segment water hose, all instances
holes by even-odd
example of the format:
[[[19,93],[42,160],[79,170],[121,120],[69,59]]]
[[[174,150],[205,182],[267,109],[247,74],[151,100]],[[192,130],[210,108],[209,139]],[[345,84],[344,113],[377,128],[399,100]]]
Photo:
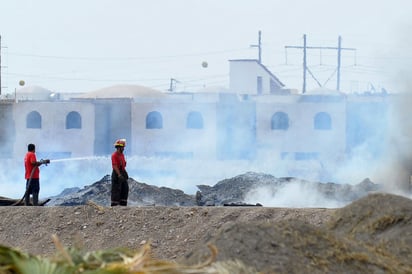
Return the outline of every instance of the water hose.
[[[48,166],[46,165],[50,163],[50,160],[48,159],[44,160],[42,159],[38,162],[40,162],[40,165],[34,167],[32,170],[28,181],[27,184],[25,192],[20,200],[12,204],[11,206],[15,206],[21,204],[25,198],[30,188],[31,181],[35,170],[42,164],[46,164],[44,165]]]

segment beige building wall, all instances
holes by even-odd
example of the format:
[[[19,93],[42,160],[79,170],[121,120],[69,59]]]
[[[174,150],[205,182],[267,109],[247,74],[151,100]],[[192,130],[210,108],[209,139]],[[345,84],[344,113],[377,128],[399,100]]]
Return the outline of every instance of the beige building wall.
[[[282,153],[318,153],[320,159],[338,159],[344,155],[346,143],[346,124],[345,117],[346,105],[345,100],[338,102],[328,102],[322,103],[316,102],[300,102],[301,95],[290,95],[288,96],[277,96],[263,97],[259,98],[256,108],[257,126],[257,143],[259,144],[258,151],[261,157],[269,156],[275,159],[280,159]],[[289,118],[289,128],[286,130],[271,130],[271,122],[272,116],[277,112],[283,112],[287,114]],[[330,115],[332,122],[332,128],[329,130],[320,130],[314,129],[314,116],[320,112],[325,112]]]
[[[193,100],[193,95],[176,98],[165,99],[160,102],[156,102],[136,103],[132,108],[132,121],[134,121],[132,127],[132,148],[135,154],[147,156],[164,156],[173,155],[177,157],[190,158],[208,158],[215,159],[216,155],[216,106],[213,100],[201,100],[199,101]],[[149,113],[154,111],[158,112],[162,115],[163,127],[160,129],[146,129],[146,118]],[[203,121],[203,128],[199,129],[190,129],[186,128],[187,115],[192,111],[198,112],[202,115]]]
[[[36,151],[46,155],[54,155],[64,153],[70,153],[70,157],[77,157],[93,155],[94,128],[94,104],[83,102],[59,101],[47,102],[32,101],[28,102],[19,102],[14,105],[14,117],[16,128],[16,139],[14,145],[14,155],[23,155],[26,153],[28,144],[33,142],[36,146]],[[73,111],[78,112],[81,117],[81,129],[66,129],[66,116]],[[37,111],[41,116],[41,128],[27,128],[26,120],[28,114],[33,111]]]
[[[271,79],[277,87],[278,90],[282,88],[283,84],[280,83],[270,71],[256,60],[230,60],[230,70],[229,75],[230,83],[229,83],[231,91],[238,94],[244,94],[255,95],[259,94],[258,87],[258,77],[262,78],[261,79],[261,95],[267,94],[271,94]]]
[[[206,94],[186,93],[184,94],[171,94],[161,98],[155,98],[135,99],[131,111],[131,138],[127,141],[134,155],[153,157],[153,156],[215,160],[217,156],[217,119],[217,104],[219,100],[219,94],[215,93]],[[258,157],[267,157],[274,160],[280,160],[282,153],[318,153],[320,159],[331,158],[337,159],[344,155],[346,142],[346,101],[324,102],[312,102],[302,99],[304,95],[268,95],[253,97],[256,102],[256,140]],[[81,157],[94,155],[95,127],[95,107],[93,101],[66,101],[35,101],[19,102],[14,105],[13,115],[15,122],[16,137],[14,143],[14,154],[18,157],[25,154],[28,143],[36,143],[37,151],[46,154],[66,154],[72,157]],[[271,118],[274,113],[279,111],[289,114],[289,128],[285,130],[271,130]],[[332,120],[332,130],[314,130],[314,116],[320,112],[325,112],[329,114]],[[187,129],[186,124],[188,114],[192,111],[199,112],[203,119],[203,129]],[[146,129],[146,118],[149,113],[154,111],[159,112],[162,117],[162,129]],[[81,114],[82,124],[81,129],[66,129],[66,117],[72,110]],[[37,129],[26,128],[27,115],[32,111],[36,111],[42,116],[42,129]]]

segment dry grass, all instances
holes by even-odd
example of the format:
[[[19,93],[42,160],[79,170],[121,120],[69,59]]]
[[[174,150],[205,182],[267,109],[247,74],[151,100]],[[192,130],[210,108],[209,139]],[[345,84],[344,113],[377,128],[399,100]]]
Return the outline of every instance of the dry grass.
[[[71,274],[75,273],[90,274],[179,274],[207,274],[258,273],[237,260],[222,262],[215,262],[218,252],[215,246],[209,244],[210,256],[207,260],[200,264],[190,266],[180,264],[170,261],[156,259],[151,256],[150,243],[145,244],[140,250],[135,251],[123,248],[100,250],[92,252],[87,252],[78,248],[65,248],[55,234],[52,238],[56,246],[57,252],[52,258],[45,258],[24,253],[18,250],[8,247],[0,246],[0,274]]]

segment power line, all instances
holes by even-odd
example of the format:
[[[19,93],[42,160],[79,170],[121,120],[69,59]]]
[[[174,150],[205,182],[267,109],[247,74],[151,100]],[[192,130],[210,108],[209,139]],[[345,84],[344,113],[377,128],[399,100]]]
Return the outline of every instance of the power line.
[[[304,34],[303,39],[303,46],[285,46],[285,49],[292,48],[299,49],[303,49],[303,84],[302,93],[306,93],[306,73],[309,72],[312,77],[319,85],[319,86],[323,86],[320,83],[309,69],[307,65],[307,50],[311,49],[326,50],[337,50],[337,66],[336,70],[337,76],[337,88],[338,92],[340,90],[341,62],[341,54],[342,50],[346,50],[355,51],[357,50],[354,48],[344,48],[341,46],[342,40],[340,35],[338,38],[338,46],[336,47],[324,46],[307,46],[306,35],[307,34]]]
[[[119,56],[115,57],[95,57],[73,56],[46,55],[24,53],[14,52],[8,52],[9,55],[38,58],[51,59],[75,60],[98,61],[121,61],[140,60],[144,60],[165,59],[170,58],[193,57],[211,55],[233,52],[247,50],[247,48],[234,49],[215,51],[201,52],[190,54],[182,54],[170,55],[145,57],[139,56],[131,56],[123,57]]]

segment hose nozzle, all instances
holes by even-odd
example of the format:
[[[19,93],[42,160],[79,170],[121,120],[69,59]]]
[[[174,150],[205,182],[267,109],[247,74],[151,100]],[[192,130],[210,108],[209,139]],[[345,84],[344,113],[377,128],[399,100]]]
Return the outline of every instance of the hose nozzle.
[[[48,165],[50,162],[50,160],[48,159],[41,159],[40,162],[42,164]]]

